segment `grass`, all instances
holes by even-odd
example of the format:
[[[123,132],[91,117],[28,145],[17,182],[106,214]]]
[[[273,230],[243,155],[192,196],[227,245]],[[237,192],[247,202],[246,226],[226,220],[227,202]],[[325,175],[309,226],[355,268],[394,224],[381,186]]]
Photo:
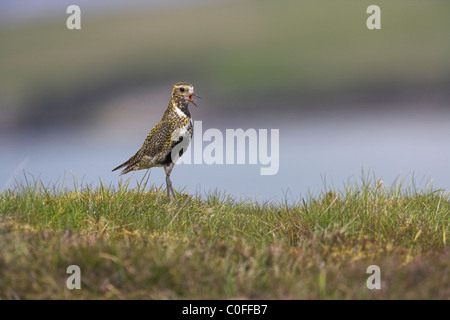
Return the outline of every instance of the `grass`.
[[[126,184],[93,188],[76,184],[71,190],[58,184],[45,186],[38,180],[25,182],[2,192],[0,198],[0,298],[7,299],[223,299],[234,298],[269,299],[450,299],[450,283],[448,237],[450,229],[450,203],[449,194],[429,186],[420,189],[403,181],[389,188],[375,179],[366,178],[351,183],[342,190],[327,190],[293,205],[236,201],[223,193],[194,198],[186,194],[179,194],[180,206],[166,201],[165,192],[143,181],[134,188]],[[367,267],[374,264],[380,266],[382,287],[379,291],[366,289]],[[74,264],[81,268],[81,290],[66,289],[67,267]]]

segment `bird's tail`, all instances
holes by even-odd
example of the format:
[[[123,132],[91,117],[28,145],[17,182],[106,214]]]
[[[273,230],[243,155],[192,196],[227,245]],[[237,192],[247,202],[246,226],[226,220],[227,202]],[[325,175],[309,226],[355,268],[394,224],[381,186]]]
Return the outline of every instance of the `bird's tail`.
[[[134,170],[139,170],[137,162],[135,159],[136,157],[134,156],[128,160],[115,168],[111,171],[119,170],[118,169],[125,167],[120,174],[121,175],[122,175]]]

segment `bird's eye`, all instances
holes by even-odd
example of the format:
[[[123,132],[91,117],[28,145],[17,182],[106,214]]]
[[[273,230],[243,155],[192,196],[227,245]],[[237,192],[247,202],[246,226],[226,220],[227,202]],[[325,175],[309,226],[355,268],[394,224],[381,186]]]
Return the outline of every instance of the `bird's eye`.
[[[182,87],[178,89],[181,91],[179,92],[184,92],[185,90],[186,89]]]

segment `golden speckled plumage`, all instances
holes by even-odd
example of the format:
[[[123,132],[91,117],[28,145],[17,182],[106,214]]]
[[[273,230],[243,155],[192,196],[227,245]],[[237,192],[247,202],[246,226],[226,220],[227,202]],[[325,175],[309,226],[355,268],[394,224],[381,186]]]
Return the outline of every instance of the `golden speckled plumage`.
[[[168,197],[170,200],[169,181],[170,173],[177,159],[172,159],[172,152],[179,143],[184,142],[183,147],[179,152],[179,157],[189,144],[193,133],[193,128],[190,113],[187,105],[191,102],[195,104],[193,98],[195,95],[191,84],[183,82],[178,82],[173,87],[171,97],[168,107],[159,123],[149,132],[141,148],[127,161],[112,170],[123,168],[121,175],[136,170],[147,169],[157,166],[163,166],[166,171],[168,187]]]

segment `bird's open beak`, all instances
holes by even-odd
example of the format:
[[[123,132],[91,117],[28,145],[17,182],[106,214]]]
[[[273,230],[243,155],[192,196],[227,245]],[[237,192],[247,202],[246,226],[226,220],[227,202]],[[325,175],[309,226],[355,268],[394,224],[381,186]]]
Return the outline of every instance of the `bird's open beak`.
[[[195,102],[194,97],[198,98],[200,99],[201,97],[193,93],[188,96],[189,101],[195,105],[197,107],[198,107],[196,103]]]

